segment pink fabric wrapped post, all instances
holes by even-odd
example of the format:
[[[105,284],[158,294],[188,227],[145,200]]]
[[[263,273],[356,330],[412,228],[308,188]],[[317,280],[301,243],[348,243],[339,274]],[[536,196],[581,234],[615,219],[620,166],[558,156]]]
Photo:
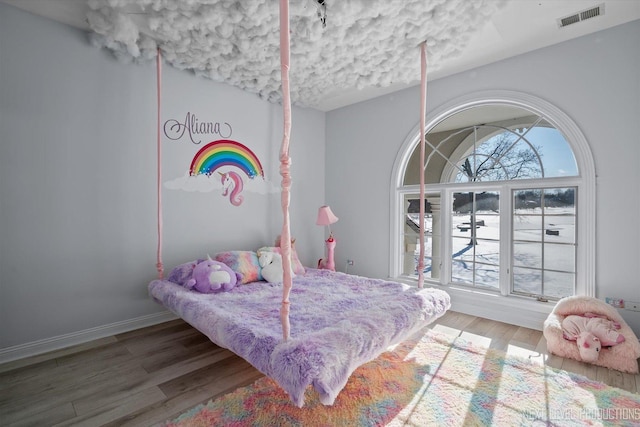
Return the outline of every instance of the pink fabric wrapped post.
[[[425,160],[425,138],[426,104],[426,89],[427,71],[426,48],[426,42],[422,42],[421,46],[421,98],[420,121],[420,172],[420,197],[419,220],[419,229],[420,251],[418,263],[418,287],[423,289],[424,279],[424,256],[425,252],[424,243],[424,221],[425,211],[424,207],[425,191],[424,166]]]
[[[156,266],[158,274],[158,278],[161,279],[164,277],[164,267],[162,259],[162,243],[163,227],[162,204],[162,176],[161,169],[162,161],[161,138],[161,90],[162,78],[161,68],[162,58],[160,48],[158,48],[156,62],[157,86],[157,171],[157,262]]]
[[[283,266],[283,295],[280,315],[284,340],[288,340],[290,333],[289,310],[289,296],[292,285],[291,268],[289,209],[291,180],[290,175],[290,166],[289,147],[291,124],[291,108],[289,78],[289,64],[290,60],[289,41],[289,0],[280,0],[280,46],[283,114],[284,115],[283,138],[280,153],[280,171],[282,178],[281,204],[283,213],[283,225],[281,234]]]

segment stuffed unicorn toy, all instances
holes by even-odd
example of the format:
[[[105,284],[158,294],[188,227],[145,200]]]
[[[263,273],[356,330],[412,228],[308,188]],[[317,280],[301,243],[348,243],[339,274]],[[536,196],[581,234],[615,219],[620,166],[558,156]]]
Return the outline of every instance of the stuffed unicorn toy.
[[[187,280],[184,286],[188,289],[193,289],[202,293],[213,293],[231,290],[236,285],[239,280],[239,275],[224,263],[213,260],[209,258],[199,263],[194,267],[191,279]]]
[[[621,343],[625,341],[625,337],[617,331],[620,329],[620,324],[593,313],[587,312],[583,316],[575,315],[568,315],[562,321],[563,337],[568,340],[576,341],[578,346],[581,359],[586,362],[594,362],[598,359],[600,351],[603,346],[612,346]]]
[[[283,262],[281,254],[271,251],[260,251],[258,254],[258,260],[261,267],[262,267],[261,274],[264,279],[269,282],[283,282]],[[295,275],[293,271],[290,272],[292,279]]]

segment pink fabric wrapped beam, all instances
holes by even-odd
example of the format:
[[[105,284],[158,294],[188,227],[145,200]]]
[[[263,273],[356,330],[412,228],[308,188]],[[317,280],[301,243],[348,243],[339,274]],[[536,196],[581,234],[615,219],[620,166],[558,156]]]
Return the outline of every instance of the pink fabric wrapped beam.
[[[603,315],[621,325],[620,333],[625,336],[625,341],[609,348],[603,348],[597,360],[593,364],[621,371],[635,374],[639,373],[638,360],[640,353],[640,343],[634,333],[617,311],[617,310],[604,302],[595,298],[581,296],[565,297],[559,301],[544,323],[543,333],[547,342],[547,348],[549,352],[558,356],[581,361],[579,351],[575,341],[570,341],[563,338],[562,321],[567,315],[582,315],[587,312]]]

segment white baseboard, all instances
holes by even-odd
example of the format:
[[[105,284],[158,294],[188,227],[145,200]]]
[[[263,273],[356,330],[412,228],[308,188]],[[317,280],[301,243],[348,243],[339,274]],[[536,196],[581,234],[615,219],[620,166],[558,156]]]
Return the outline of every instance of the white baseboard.
[[[524,327],[542,331],[544,322],[555,305],[555,302],[540,302],[530,299],[516,297],[512,296],[508,297],[501,296],[489,293],[485,293],[458,288],[446,288],[446,291],[451,295],[452,310],[458,312]]]
[[[0,364],[46,353],[51,351],[69,347],[114,335],[150,326],[172,320],[177,319],[176,315],[168,311],[162,312],[100,326],[80,331],[5,348],[0,350]]]

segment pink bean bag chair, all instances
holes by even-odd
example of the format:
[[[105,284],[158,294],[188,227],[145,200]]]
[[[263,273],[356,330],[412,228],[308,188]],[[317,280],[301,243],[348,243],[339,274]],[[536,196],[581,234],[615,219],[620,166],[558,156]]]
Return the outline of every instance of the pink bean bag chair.
[[[581,296],[565,297],[559,301],[544,323],[543,333],[547,342],[547,348],[549,352],[561,357],[582,361],[576,341],[567,340],[563,336],[562,320],[569,315],[583,315],[590,312],[604,316],[620,325],[618,332],[624,336],[625,341],[609,347],[603,347],[600,352],[598,358],[590,363],[624,372],[639,374],[638,359],[640,355],[640,343],[634,333],[617,311],[617,310],[604,302],[595,298]]]

